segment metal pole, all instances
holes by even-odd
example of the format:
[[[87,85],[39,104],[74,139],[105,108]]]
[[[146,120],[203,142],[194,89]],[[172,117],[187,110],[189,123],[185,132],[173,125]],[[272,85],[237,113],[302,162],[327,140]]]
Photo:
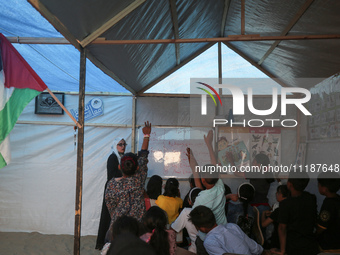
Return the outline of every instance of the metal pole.
[[[218,84],[222,84],[222,55],[221,42],[219,42],[218,45]],[[223,113],[223,109],[220,108],[222,107],[218,104],[216,108],[215,116],[216,115],[222,115]],[[221,89],[220,87],[218,92],[221,97],[222,95],[222,87]]]
[[[222,46],[220,41],[218,44],[218,83],[221,84],[222,84]],[[219,129],[217,128],[219,127],[215,128],[215,139],[214,143],[215,157],[217,160],[218,156],[218,146],[217,148],[218,135]],[[217,116],[223,115],[223,108],[218,104],[216,108],[216,109],[215,115],[219,115]],[[220,87],[218,92],[221,97],[222,97],[222,87],[221,89]]]
[[[74,241],[74,255],[80,255],[80,244],[81,222],[82,200],[83,169],[83,163],[84,141],[84,112],[85,90],[86,66],[86,50],[81,47],[80,66],[79,91],[79,96],[78,121],[81,126],[78,130],[77,157],[77,164],[76,187],[76,193],[75,216]]]
[[[136,153],[136,121],[136,105],[137,97],[135,96],[133,96],[132,107],[132,127],[131,144],[131,151],[134,153]]]

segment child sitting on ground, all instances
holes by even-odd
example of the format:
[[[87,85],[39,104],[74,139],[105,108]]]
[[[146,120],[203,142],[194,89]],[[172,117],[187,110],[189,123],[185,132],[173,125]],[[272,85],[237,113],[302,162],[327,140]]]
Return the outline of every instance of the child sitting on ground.
[[[111,244],[118,235],[125,233],[130,233],[135,236],[138,237],[139,233],[139,225],[138,221],[134,218],[129,216],[120,216],[122,217],[118,217],[109,230],[109,235],[108,233],[109,241],[104,246],[101,251],[101,255],[106,255],[111,245]]]
[[[193,175],[194,174],[191,174],[188,179],[190,187],[190,189],[187,194],[184,198],[183,203],[183,208],[191,208],[192,206],[191,204],[190,206],[189,199],[189,193],[190,193],[192,189],[196,188],[195,181]]]
[[[291,196],[280,202],[279,208],[280,206],[278,221],[279,222],[278,231],[280,243],[280,251],[272,251],[276,254],[280,254],[299,255],[304,254],[313,255],[318,254],[319,251],[314,233],[314,229],[317,218],[316,196],[304,191],[309,182],[309,175],[305,172],[300,173],[290,173],[287,183],[288,190],[290,191]]]
[[[253,240],[248,237],[236,224],[230,223],[223,225],[217,225],[213,212],[208,208],[204,206],[198,206],[193,209],[189,215],[189,220],[195,225],[197,229],[207,234],[204,241],[204,246],[209,255],[222,254],[226,253],[245,254],[262,254],[263,248]]]
[[[201,191],[194,204],[192,208],[203,205],[211,209],[215,217],[216,221],[218,225],[222,225],[227,223],[227,220],[225,212],[226,197],[225,196],[225,188],[222,180],[218,178],[218,173],[201,172],[201,179],[199,174],[195,169],[198,165],[196,160],[190,148],[187,148],[187,155],[194,178],[197,187],[203,189],[203,185],[205,188],[205,190]],[[195,242],[198,255],[202,255],[206,253],[203,243],[205,236],[204,232],[199,231]],[[206,165],[202,167],[205,168],[209,167],[214,165]],[[208,150],[211,151],[211,148]]]
[[[144,241],[151,245],[155,250],[157,255],[174,255],[176,251],[176,233],[172,230],[166,230],[166,226],[168,222],[167,216],[165,211],[160,208],[156,206],[152,206],[146,213],[143,218],[143,226],[145,229],[146,233],[140,237]]]
[[[321,208],[317,223],[317,228],[318,242],[322,250],[336,249],[340,249],[340,196],[336,194],[340,187],[340,181],[339,174],[334,172],[330,172],[328,173],[323,173],[319,174],[318,179],[318,188],[320,194],[326,196],[321,207]]]
[[[196,238],[198,231],[189,219],[189,213],[190,213],[192,209],[190,208],[184,208],[181,212],[177,219],[172,223],[171,228],[177,232],[178,233],[184,229],[185,227],[191,240],[191,243],[188,249],[190,251],[194,253],[196,253],[196,246],[195,244]],[[189,205],[193,205],[196,199],[196,198],[201,191],[202,190],[196,187],[192,189],[191,190],[188,197],[189,203]]]
[[[241,184],[238,188],[238,198],[239,198],[237,202],[232,201],[229,203],[228,210],[227,219],[228,223],[234,223],[238,225],[247,236],[251,237],[251,233],[252,229],[255,219],[255,213],[253,208],[250,204],[254,197],[255,190],[253,186],[249,183],[246,182]]]
[[[262,227],[266,227],[273,222],[274,226],[274,230],[270,238],[265,245],[266,250],[268,246],[269,249],[274,248],[279,248],[280,246],[278,232],[278,223],[279,207],[278,207],[272,212],[268,210],[263,212],[261,218],[261,223]],[[281,185],[277,187],[276,198],[279,203],[288,197],[289,193],[287,186],[288,185]]]
[[[168,221],[169,225],[170,224],[178,217],[180,210],[183,206],[183,201],[180,197],[179,187],[179,183],[177,179],[173,178],[169,178],[166,182],[163,195],[160,195],[156,201],[156,205],[157,205],[167,213]]]
[[[195,204],[194,202],[193,208],[200,205],[204,205],[212,210],[216,218],[217,224],[226,224],[227,220],[225,214],[225,205],[226,201],[225,192],[225,188],[223,183],[221,179],[219,179],[216,173],[208,173],[210,172],[201,173],[201,179],[199,174],[194,167],[198,166],[197,162],[190,148],[187,148],[187,155],[193,174],[196,186],[203,190],[200,194],[196,199]],[[213,165],[206,165],[202,168],[206,168]]]
[[[111,217],[110,227],[113,223],[119,217],[123,215],[127,215],[135,218],[140,221],[142,218],[145,211],[144,192],[145,182],[147,175],[148,169],[147,165],[148,161],[148,154],[149,138],[151,131],[151,123],[146,122],[142,130],[145,136],[144,137],[141,150],[137,155],[133,153],[127,153],[122,156],[119,168],[122,172],[123,176],[119,178],[113,178],[108,182],[105,194],[105,202]]]
[[[147,185],[147,189],[145,193],[144,192],[144,197],[146,209],[147,210],[151,207],[156,205],[156,203],[155,203],[159,195],[161,195],[162,191],[162,186],[163,182],[161,177],[157,175],[153,175],[149,180],[148,184]]]

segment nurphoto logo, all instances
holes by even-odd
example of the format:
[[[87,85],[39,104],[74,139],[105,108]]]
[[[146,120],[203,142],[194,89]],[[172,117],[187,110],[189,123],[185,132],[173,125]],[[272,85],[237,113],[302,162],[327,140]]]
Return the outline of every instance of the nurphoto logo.
[[[293,105],[299,109],[306,116],[312,115],[303,104],[307,103],[311,98],[311,94],[309,90],[297,87],[281,87],[281,100],[280,104],[281,116],[287,116],[287,105]],[[233,115],[245,115],[245,96],[241,88],[237,86],[228,84],[217,84],[211,85],[201,82],[197,82],[211,90],[215,94],[219,101],[222,107],[222,101],[219,94],[215,91],[218,89],[227,89],[231,92],[232,100],[232,107]],[[294,119],[251,119],[247,121],[245,119],[240,122],[233,122],[233,120],[228,119],[215,118],[213,121],[213,126],[230,124],[230,126],[235,125],[240,125],[252,127],[261,127],[265,125],[265,122],[273,127],[279,122],[284,127],[295,127],[299,123]],[[278,88],[272,86],[271,100],[271,104],[270,108],[264,109],[256,109],[254,105],[254,97],[252,87],[247,87],[247,106],[249,111],[256,116],[267,116],[273,114],[277,109],[279,99]],[[202,90],[207,93],[201,95],[201,115],[207,115],[207,94],[212,98],[217,108],[217,103],[211,92],[204,88],[198,87],[196,88]],[[288,98],[287,95],[291,95],[292,93],[296,93],[302,95],[300,98]]]

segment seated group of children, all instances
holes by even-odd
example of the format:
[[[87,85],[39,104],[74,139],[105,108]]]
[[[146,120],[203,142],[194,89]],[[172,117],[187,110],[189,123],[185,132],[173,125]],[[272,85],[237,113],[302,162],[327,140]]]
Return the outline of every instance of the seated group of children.
[[[138,236],[152,247],[156,254],[175,254],[176,244],[176,234],[185,228],[188,233],[191,243],[187,250],[199,254],[221,254],[225,253],[246,254],[262,254],[264,251],[263,247],[253,240],[252,229],[256,216],[251,203],[255,190],[251,183],[244,183],[239,186],[236,198],[233,194],[226,195],[222,180],[214,178],[201,178],[202,188],[192,187],[185,199],[187,206],[183,208],[183,201],[180,197],[178,180],[174,178],[168,179],[165,185],[163,195],[161,195],[162,187],[162,178],[158,176],[152,176],[148,184],[145,197],[146,211],[140,227],[137,221],[130,218],[122,217],[117,218],[111,229],[113,240],[119,230],[120,223],[126,231]],[[340,221],[339,217],[340,207],[340,196],[336,194],[340,187],[338,175],[331,176],[324,174],[320,174],[318,182],[320,194],[326,197],[317,218],[316,196],[304,191],[309,181],[305,176],[297,178],[289,178],[286,185],[281,185],[277,187],[276,197],[280,205],[272,211],[264,211],[261,218],[262,227],[266,227],[273,222],[275,227],[273,234],[266,242],[264,247],[270,249],[273,254],[318,254],[320,250],[340,249]],[[135,224],[134,231],[130,229],[127,219]],[[224,207],[228,199],[233,198],[227,205],[227,212]]]
[[[106,204],[111,216],[111,222],[107,237],[108,242],[102,250],[102,254],[116,254],[121,249],[130,250],[132,254],[149,254],[174,255],[176,250],[176,234],[185,228],[191,241],[188,250],[198,254],[222,254],[226,253],[241,254],[318,254],[320,250],[340,249],[340,196],[336,194],[340,187],[338,174],[331,172],[332,176],[321,174],[318,179],[320,194],[326,196],[319,215],[317,216],[316,196],[304,191],[309,182],[308,174],[288,177],[287,185],[282,185],[277,188],[277,199],[279,207],[272,211],[264,211],[261,218],[262,228],[274,223],[275,228],[272,237],[266,241],[264,247],[270,249],[270,252],[264,249],[256,239],[252,230],[256,220],[257,210],[250,206],[256,191],[253,185],[249,183],[244,183],[239,186],[237,194],[227,194],[226,190],[227,186],[216,176],[193,173],[194,185],[186,197],[184,203],[180,196],[178,179],[172,178],[167,179],[162,195],[162,178],[158,176],[151,176],[146,193],[144,189],[147,172],[147,152],[143,151],[138,157],[129,153],[124,155],[121,160],[122,179],[113,179],[109,182],[105,195]],[[123,235],[129,235],[136,245],[130,246],[119,239]],[[187,154],[190,164],[197,164],[189,149]],[[138,252],[131,250],[138,246]]]

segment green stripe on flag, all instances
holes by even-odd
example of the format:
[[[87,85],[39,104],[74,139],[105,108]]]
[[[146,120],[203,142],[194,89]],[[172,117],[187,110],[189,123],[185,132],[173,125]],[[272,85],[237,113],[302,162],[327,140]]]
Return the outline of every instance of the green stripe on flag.
[[[42,92],[27,88],[23,89],[18,89],[16,88],[13,92],[12,96],[10,98],[3,109],[0,113],[0,144],[7,137],[13,128],[17,120],[28,103],[34,98]]]
[[[7,164],[2,155],[1,154],[0,152],[0,169],[3,167],[7,165]]]

